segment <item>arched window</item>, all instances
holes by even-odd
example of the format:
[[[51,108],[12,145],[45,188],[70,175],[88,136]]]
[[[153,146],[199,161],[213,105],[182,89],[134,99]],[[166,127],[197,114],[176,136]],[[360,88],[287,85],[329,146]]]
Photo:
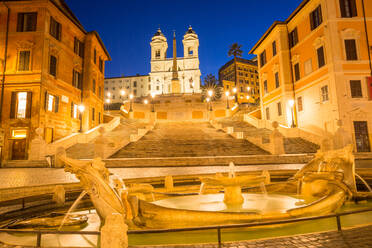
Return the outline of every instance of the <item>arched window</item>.
[[[188,49],[188,54],[189,56],[193,56],[193,50],[190,46]]]
[[[160,58],[160,50],[156,50],[155,55],[156,58]]]

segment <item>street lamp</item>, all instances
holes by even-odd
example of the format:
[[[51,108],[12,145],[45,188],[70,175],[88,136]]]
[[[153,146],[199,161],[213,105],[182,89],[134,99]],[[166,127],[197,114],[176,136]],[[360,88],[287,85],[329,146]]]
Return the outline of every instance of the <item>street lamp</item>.
[[[291,117],[292,121],[291,128],[294,128],[295,127],[294,116],[294,100],[292,99],[288,101],[288,103],[291,109]]]
[[[124,96],[126,92],[123,90],[120,91],[121,96]]]
[[[129,96],[130,100],[130,107],[129,112],[133,112],[133,102],[132,101],[134,96],[132,95],[134,94],[130,94]]]
[[[148,104],[148,100],[146,98],[144,101],[145,106],[146,105]]]
[[[210,99],[209,97],[206,98],[207,106],[207,111],[209,109],[209,105]]]
[[[235,102],[237,102],[237,88],[235,87],[234,86],[233,91],[235,98]]]
[[[152,92],[151,95],[151,99],[152,107],[151,111],[154,112],[155,112],[155,110],[154,99],[156,95],[155,92]]]
[[[79,132],[82,132],[82,116],[85,109],[85,106],[81,104],[81,105],[78,106],[79,114],[80,125],[80,129]]]
[[[226,108],[229,109],[229,98],[230,92],[228,91],[225,92],[226,98]]]
[[[107,97],[111,97],[111,93],[109,91],[107,94]]]
[[[210,109],[208,110],[212,111],[212,102],[213,90],[208,90],[208,94],[210,99]]]

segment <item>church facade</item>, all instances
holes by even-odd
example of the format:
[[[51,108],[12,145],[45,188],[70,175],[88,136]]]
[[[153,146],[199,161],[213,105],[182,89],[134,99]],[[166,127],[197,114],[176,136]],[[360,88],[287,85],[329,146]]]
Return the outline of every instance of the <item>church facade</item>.
[[[176,41],[174,36],[173,43],[173,58],[167,58],[168,43],[166,38],[159,28],[158,30],[152,38],[151,44],[151,69],[148,90],[149,93],[162,94],[185,93],[200,93],[200,79],[201,73],[199,67],[199,60],[198,53],[199,41],[198,36],[190,26],[182,39],[184,53],[184,57],[176,57]]]

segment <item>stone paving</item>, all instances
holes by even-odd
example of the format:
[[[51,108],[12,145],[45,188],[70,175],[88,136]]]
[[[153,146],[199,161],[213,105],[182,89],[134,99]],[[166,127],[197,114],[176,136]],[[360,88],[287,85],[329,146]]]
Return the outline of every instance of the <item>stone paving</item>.
[[[372,225],[366,226],[344,230],[341,232],[333,231],[292,236],[275,238],[256,240],[249,241],[227,242],[222,244],[222,247],[235,248],[311,248],[315,248],[319,247],[330,248],[372,248]],[[165,248],[178,248],[182,247],[199,248],[215,248],[219,246],[216,244],[197,244],[195,245],[174,245],[144,246],[142,247]]]
[[[256,146],[246,140],[238,140],[223,132],[215,129],[208,123],[177,122],[171,123],[157,123],[154,129],[147,134],[138,141],[130,144],[118,151],[112,158],[118,158],[122,157],[129,158],[159,157],[208,156],[240,155],[267,154],[267,152]]]

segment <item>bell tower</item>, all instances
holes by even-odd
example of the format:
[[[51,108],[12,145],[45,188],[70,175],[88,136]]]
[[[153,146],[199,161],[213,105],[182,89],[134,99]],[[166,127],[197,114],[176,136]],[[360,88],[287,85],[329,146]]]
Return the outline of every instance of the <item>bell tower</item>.
[[[184,58],[187,58],[198,57],[198,53],[199,41],[198,36],[192,28],[190,25],[184,36],[183,42],[184,52]]]
[[[151,51],[151,60],[165,60],[166,58],[166,54],[168,46],[166,37],[164,35],[159,28],[152,38],[151,43],[150,41]]]

